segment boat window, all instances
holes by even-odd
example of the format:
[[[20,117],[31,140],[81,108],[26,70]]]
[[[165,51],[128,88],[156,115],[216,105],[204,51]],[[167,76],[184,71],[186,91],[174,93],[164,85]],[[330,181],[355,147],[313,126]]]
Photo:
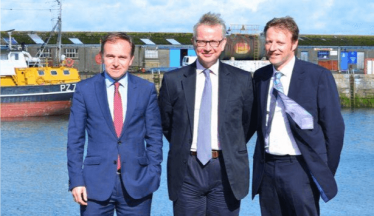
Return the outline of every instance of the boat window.
[[[57,75],[57,71],[52,70],[51,73],[51,75]]]
[[[45,72],[41,70],[39,70],[38,73],[39,76],[44,76],[45,74]]]
[[[6,54],[1,54],[1,58],[0,59],[3,60],[8,60],[8,55]]]
[[[70,75],[70,71],[69,70],[65,70],[63,71],[64,75]]]
[[[17,53],[12,53],[11,55],[11,59],[14,60],[19,60],[19,54]]]

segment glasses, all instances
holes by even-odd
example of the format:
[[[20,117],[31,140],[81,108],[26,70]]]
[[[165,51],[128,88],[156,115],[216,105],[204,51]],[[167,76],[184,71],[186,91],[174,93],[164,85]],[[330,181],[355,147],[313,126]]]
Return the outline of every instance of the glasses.
[[[218,47],[220,44],[224,39],[224,37],[222,40],[218,41],[209,41],[199,40],[195,40],[195,44],[196,43],[198,47],[203,47],[207,45],[209,43],[210,46],[214,47]]]

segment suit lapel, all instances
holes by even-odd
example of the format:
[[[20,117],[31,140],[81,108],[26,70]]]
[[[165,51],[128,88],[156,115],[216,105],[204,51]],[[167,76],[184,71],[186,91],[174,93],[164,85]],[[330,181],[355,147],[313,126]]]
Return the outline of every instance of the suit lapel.
[[[137,89],[137,83],[135,79],[133,79],[133,74],[132,76],[129,72],[128,75],[128,82],[127,101],[127,107],[126,116],[123,128],[122,127],[121,137],[128,126],[136,106],[136,104],[139,92]]]
[[[219,64],[218,83],[219,81],[218,90],[218,132],[223,130],[221,128],[223,124],[219,124],[224,122],[225,120],[225,112],[228,98],[229,98],[230,89],[232,78],[230,71],[226,68],[224,64],[220,61]]]
[[[95,87],[96,95],[99,105],[105,120],[108,126],[112,132],[114,136],[117,136],[115,132],[115,130],[112,118],[109,107],[108,103],[107,92],[105,81],[104,73],[102,73],[100,79],[95,83]]]
[[[305,78],[305,72],[301,65],[302,63],[296,57],[295,64],[293,70],[291,79],[288,93],[288,97],[295,100],[297,98],[295,98],[302,87],[303,82],[300,81]]]
[[[265,137],[266,129],[266,124],[267,106],[269,89],[271,78],[273,74],[273,67],[270,65],[267,70],[263,72],[261,79],[260,94],[259,96],[260,100],[260,113],[262,122],[261,123],[263,135],[263,137]]]
[[[191,132],[193,131],[194,119],[194,114],[195,98],[196,78],[196,62],[188,66],[187,70],[184,74],[184,78],[182,81],[182,86],[185,97],[187,108]]]

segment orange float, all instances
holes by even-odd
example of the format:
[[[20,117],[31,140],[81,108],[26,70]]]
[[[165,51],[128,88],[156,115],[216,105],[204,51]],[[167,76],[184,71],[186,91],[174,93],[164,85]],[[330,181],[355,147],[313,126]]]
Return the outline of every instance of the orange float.
[[[66,61],[66,66],[71,67],[73,66],[74,62],[74,60],[70,58],[67,58]]]

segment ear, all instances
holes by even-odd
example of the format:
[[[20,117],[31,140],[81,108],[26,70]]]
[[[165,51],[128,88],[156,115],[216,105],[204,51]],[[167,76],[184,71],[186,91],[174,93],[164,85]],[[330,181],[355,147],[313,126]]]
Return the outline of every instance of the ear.
[[[100,51],[95,57],[95,62],[100,65],[103,63],[102,60],[102,55]]]
[[[193,36],[191,39],[191,42],[195,50],[196,50],[197,46],[196,48],[195,38]]]
[[[132,56],[129,63],[129,66],[131,66],[133,62],[134,58],[134,56]]]
[[[295,51],[297,48],[298,44],[298,40],[297,40],[293,42],[292,47],[292,51]]]
[[[222,51],[224,51],[227,41],[227,38],[224,38],[221,42],[220,44],[221,50]]]

